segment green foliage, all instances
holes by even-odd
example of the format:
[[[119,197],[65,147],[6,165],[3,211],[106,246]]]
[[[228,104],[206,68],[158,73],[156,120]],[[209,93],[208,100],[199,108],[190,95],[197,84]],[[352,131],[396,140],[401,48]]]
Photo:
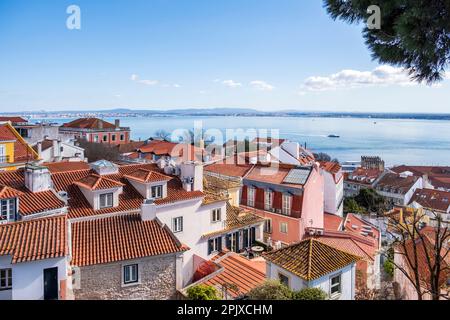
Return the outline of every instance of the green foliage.
[[[88,158],[89,162],[94,162],[99,160],[116,161],[118,160],[120,155],[119,150],[117,146],[104,143],[97,143],[89,142],[84,139],[80,139],[76,141],[78,146],[84,149],[84,153],[86,158]]]
[[[293,292],[289,288],[282,284],[278,281],[274,280],[268,280],[261,285],[251,290],[248,295],[250,300],[292,300],[293,296]]]
[[[202,285],[199,285],[188,288],[187,293],[187,297],[191,300],[220,300],[218,292],[215,287],[210,286]]]
[[[394,264],[393,264],[391,259],[387,259],[384,263],[383,267],[385,272],[392,278],[394,275]]]
[[[366,213],[366,209],[360,206],[354,198],[346,198],[344,201],[344,212],[347,213],[359,213],[361,214]]]
[[[395,66],[407,68],[415,81],[431,83],[442,80],[450,59],[450,5],[448,0],[379,0],[375,2],[368,0],[351,1],[347,0],[324,0],[324,4],[327,11],[333,19],[340,19],[350,23],[364,23],[363,36],[374,60]],[[366,13],[370,5],[378,5],[381,10],[381,29],[369,29],[366,23],[371,14]]]
[[[370,212],[375,212],[379,214],[382,214],[388,210],[388,205],[386,199],[382,196],[378,194],[375,190],[371,189],[361,189],[358,195],[354,198],[357,203],[362,207],[366,209]]]
[[[294,292],[293,295],[293,299],[296,300],[325,300],[327,299],[327,295],[324,291],[319,288],[306,288],[299,291]]]

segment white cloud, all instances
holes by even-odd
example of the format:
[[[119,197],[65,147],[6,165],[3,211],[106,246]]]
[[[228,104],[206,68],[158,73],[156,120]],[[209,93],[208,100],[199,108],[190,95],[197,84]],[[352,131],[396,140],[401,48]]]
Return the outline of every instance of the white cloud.
[[[178,88],[180,88],[182,86],[178,84],[173,84],[173,87]]]
[[[139,75],[135,74],[132,74],[130,78],[133,81],[142,84],[146,85],[151,86],[157,85],[159,82],[158,80],[154,80],[140,79]]]
[[[384,65],[376,68],[371,71],[343,70],[337,73],[327,76],[313,76],[306,79],[301,87],[301,92],[310,91],[323,91],[350,88],[356,88],[380,85],[381,86],[389,85],[412,86],[417,85],[417,83],[412,81],[407,72],[403,69]]]
[[[242,85],[241,83],[233,81],[234,80],[226,80],[221,83],[231,88],[241,87]]]
[[[275,87],[272,85],[264,81],[260,80],[255,80],[250,82],[250,86],[254,88],[255,89],[262,91],[272,91]]]

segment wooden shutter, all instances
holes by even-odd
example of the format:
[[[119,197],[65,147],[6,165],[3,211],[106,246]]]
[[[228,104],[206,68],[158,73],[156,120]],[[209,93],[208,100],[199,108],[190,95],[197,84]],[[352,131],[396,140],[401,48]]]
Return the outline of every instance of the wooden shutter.
[[[248,187],[244,185],[242,188],[241,203],[243,205],[247,205],[247,197]]]

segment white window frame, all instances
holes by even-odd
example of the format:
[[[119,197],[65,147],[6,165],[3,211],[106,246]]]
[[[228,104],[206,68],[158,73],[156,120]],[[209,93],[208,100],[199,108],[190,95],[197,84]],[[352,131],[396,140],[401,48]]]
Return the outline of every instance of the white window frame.
[[[163,196],[163,186],[161,185],[156,185],[151,187],[151,197],[154,199],[161,199]]]
[[[330,277],[330,296],[332,299],[338,297],[342,294],[342,274],[340,273]],[[337,283],[333,284],[333,280],[336,279],[337,277],[339,281]],[[333,289],[336,287],[338,287],[338,291],[337,291],[333,293]]]
[[[136,264],[132,264],[124,265],[122,268],[122,280],[123,278],[122,284],[126,286],[129,285],[139,284],[139,266],[136,262]],[[127,276],[126,270],[130,270],[129,273],[130,279],[127,280],[126,274]]]
[[[256,188],[252,187],[248,187],[247,200],[247,206],[252,207],[256,206],[255,205],[255,202]]]
[[[0,158],[1,156],[0,161],[2,163],[6,163],[7,161],[6,146],[2,144],[1,146],[0,144]]]
[[[0,291],[12,290],[12,269],[8,268],[4,268],[6,269],[0,269]],[[2,283],[4,280],[5,284],[3,287]]]
[[[94,135],[94,140],[93,138],[94,142],[94,143],[98,143],[99,141],[99,136],[98,135]]]
[[[287,234],[288,232],[288,223],[284,222],[280,222],[280,233]],[[283,231],[283,226],[285,226],[285,231]]]
[[[264,203],[266,212],[267,211],[270,211],[272,209],[273,203],[273,192],[269,190],[266,190],[265,193],[265,200],[264,198],[265,204]]]
[[[222,249],[223,248],[219,248],[220,242],[220,238],[222,237],[219,237],[212,239],[212,249],[211,253],[216,253],[221,251]]]
[[[269,233],[269,234],[273,233],[273,222],[271,218],[266,218],[264,224],[264,231],[265,233]]]
[[[104,193],[99,195],[99,208],[101,209],[110,208],[114,207],[114,193],[110,192],[112,193]],[[102,204],[102,199],[105,199],[105,201],[103,205]]]
[[[221,208],[216,208],[211,211],[211,221],[212,223],[216,223],[221,222],[222,219],[220,218],[222,217],[221,212]]]
[[[292,196],[288,194],[283,194],[282,199],[282,214],[285,215],[289,216],[291,215],[292,201]]]
[[[0,201],[0,216],[1,220],[9,222],[11,221],[15,221],[17,209],[16,206],[16,201],[15,197],[10,199],[5,199]]]
[[[120,134],[120,141],[124,141],[125,139],[125,134]]]
[[[182,216],[180,217],[176,217],[172,219],[172,227],[173,233],[179,233],[183,232],[183,226],[184,220]]]
[[[111,141],[114,142],[115,142],[117,138],[116,134],[112,134],[111,137]]]

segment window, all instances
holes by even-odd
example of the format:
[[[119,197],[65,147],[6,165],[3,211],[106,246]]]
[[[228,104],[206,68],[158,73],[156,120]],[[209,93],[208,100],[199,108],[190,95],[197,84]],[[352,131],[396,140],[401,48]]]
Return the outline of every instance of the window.
[[[116,141],[116,136],[114,133],[111,137],[112,142],[113,141]]]
[[[96,135],[94,137],[94,142],[97,143],[99,142],[99,137],[100,136]]]
[[[0,163],[5,163],[7,162],[6,147],[5,145],[0,145]]]
[[[125,135],[124,134],[120,134],[120,141],[124,141],[125,139]]]
[[[287,234],[288,232],[288,225],[287,223],[281,222],[280,225],[280,232],[283,233]]]
[[[281,284],[287,286],[285,287],[289,287],[289,277],[286,276],[286,275],[279,273],[278,276],[279,280]]]
[[[273,229],[272,231],[272,219],[266,219],[264,223],[264,232],[267,233],[272,233]]]
[[[211,220],[213,223],[220,222],[221,220],[221,209],[219,208],[217,209],[213,209],[211,213]]]
[[[131,265],[127,265],[123,267],[123,283],[125,284],[129,284],[136,283],[139,281],[138,278],[138,266],[137,264],[133,264]]]
[[[12,289],[12,269],[0,269],[0,291],[4,290],[8,290]]]
[[[108,141],[108,137],[109,136],[105,135],[103,137],[103,142],[107,142]]]
[[[282,202],[283,202],[282,207],[282,213],[285,215],[290,215],[291,213],[292,198],[290,195],[284,194],[283,193],[283,197]]]
[[[332,277],[330,281],[330,296],[332,296],[332,297],[340,294],[341,292],[341,274],[338,275],[333,277]]]
[[[254,207],[255,193],[255,188],[251,187],[249,187],[248,190],[247,201],[247,205],[250,207]]]
[[[212,239],[211,238],[208,242],[208,255],[212,254],[213,253],[220,252],[222,249],[222,238],[220,237]]]
[[[107,208],[113,207],[113,193],[108,193],[106,194],[101,194],[100,197],[100,209]]]
[[[273,199],[273,195],[272,191],[265,191],[265,210],[270,211],[272,208]]]
[[[0,220],[9,221],[15,221],[16,219],[16,198],[12,199],[1,200],[0,211]]]
[[[173,231],[174,233],[178,233],[183,231],[183,217],[178,217],[173,219]]]
[[[162,198],[162,189],[163,189],[161,185],[157,186],[155,186],[151,187],[151,197],[154,199],[158,199]]]

